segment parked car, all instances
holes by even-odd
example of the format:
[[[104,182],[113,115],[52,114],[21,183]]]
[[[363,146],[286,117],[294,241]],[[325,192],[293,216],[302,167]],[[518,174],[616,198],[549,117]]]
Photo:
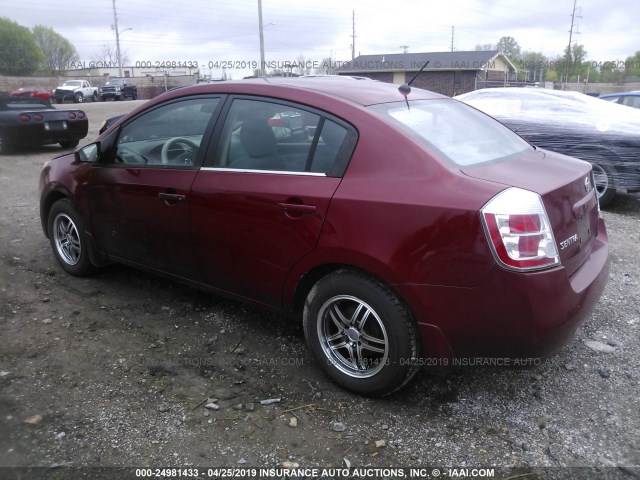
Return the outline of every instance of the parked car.
[[[46,101],[50,104],[53,98],[53,94],[50,90],[42,88],[36,87],[22,87],[17,90],[11,92],[9,96],[32,97],[41,99]]]
[[[93,102],[98,101],[98,88],[92,86],[87,80],[69,80],[64,82],[62,86],[56,88],[54,92],[54,96],[58,104],[62,103],[66,100],[71,100],[76,103],[82,103],[85,99],[89,99]]]
[[[100,135],[106,131],[111,125],[121,118],[125,116],[125,114],[121,114],[123,115],[119,115],[105,119],[101,125],[99,131],[99,135]]]
[[[600,95],[599,98],[610,102],[628,106],[635,108],[640,108],[640,91],[634,91],[630,92]]]
[[[391,392],[406,384],[421,365],[454,366],[471,357],[520,364],[553,353],[569,341],[601,295],[608,276],[609,259],[607,234],[600,214],[589,163],[536,149],[499,123],[469,106],[435,93],[378,82],[331,78],[280,78],[198,85],[164,93],[111,124],[93,143],[47,163],[39,180],[41,222],[55,257],[65,272],[82,277],[113,261],[153,271],[285,314],[303,323],[306,339],[324,371],[344,388],[370,396]]]
[[[101,90],[100,94],[102,102],[110,98],[117,101],[128,98],[136,100],[138,96],[137,85],[129,84],[127,79],[123,79],[114,78],[109,80]]]
[[[527,88],[489,88],[463,94],[455,98],[477,108],[497,119],[537,147],[580,158],[593,164],[601,207],[605,207],[614,197],[617,189],[625,189],[632,192],[640,190],[640,112],[609,103],[575,92]]]
[[[0,97],[0,154],[10,153],[16,146],[29,146],[59,143],[62,148],[72,148],[78,145],[80,139],[86,137],[88,130],[88,120],[86,114],[81,110],[57,110],[49,103],[36,97]]]

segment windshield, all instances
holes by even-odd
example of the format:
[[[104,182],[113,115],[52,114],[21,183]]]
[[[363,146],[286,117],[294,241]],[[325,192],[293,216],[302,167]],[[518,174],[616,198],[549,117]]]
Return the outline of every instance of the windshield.
[[[450,99],[436,99],[410,102],[410,108],[403,102],[373,105],[370,108],[388,118],[408,132],[418,138],[445,158],[459,166],[464,167],[494,161],[502,160],[519,155],[533,148],[529,144],[503,125],[489,117],[457,101]]]
[[[82,85],[81,81],[68,81],[64,83],[64,86],[69,86],[78,87]]]

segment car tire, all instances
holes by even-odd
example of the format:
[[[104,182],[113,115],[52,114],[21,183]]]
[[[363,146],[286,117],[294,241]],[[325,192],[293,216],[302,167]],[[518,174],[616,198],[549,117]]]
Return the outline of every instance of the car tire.
[[[56,101],[57,104],[62,104],[64,100],[59,98],[57,98]]]
[[[13,147],[9,145],[6,138],[6,134],[4,132],[0,131],[0,155],[4,155],[9,154],[13,152]]]
[[[67,149],[74,148],[79,144],[79,140],[67,140],[59,142],[60,146],[64,149]]]
[[[390,287],[374,278],[359,272],[350,270],[339,270],[319,280],[312,288],[308,295],[304,306],[303,321],[306,340],[327,375],[344,388],[359,394],[374,396],[389,394],[399,389],[409,382],[418,370],[420,354],[420,347],[416,324],[406,305]]]
[[[608,166],[592,163],[593,175],[594,173],[595,186],[599,200],[600,206],[603,208],[607,206],[612,200],[616,196],[617,189],[609,187],[612,177],[611,170]]]
[[[131,98],[133,100],[137,100],[137,95],[138,94],[134,93]]]
[[[91,98],[92,102],[97,102],[98,98],[98,96],[96,92],[95,91]]]
[[[69,199],[64,198],[57,201],[53,205],[49,213],[47,226],[52,250],[58,262],[67,273],[76,276],[85,276],[95,272],[95,267],[90,261],[88,240],[85,231],[85,224]]]
[[[82,103],[84,99],[83,94],[79,92],[75,94],[74,99],[74,103]]]

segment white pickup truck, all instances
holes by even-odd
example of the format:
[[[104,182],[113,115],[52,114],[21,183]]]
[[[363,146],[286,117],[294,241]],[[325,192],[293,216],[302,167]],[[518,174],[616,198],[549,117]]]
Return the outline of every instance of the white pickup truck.
[[[66,100],[69,99],[76,103],[82,103],[85,99],[89,99],[94,102],[98,99],[98,87],[92,87],[88,81],[84,80],[67,80],[63,85],[56,88],[54,94],[55,99],[58,104],[62,103]]]

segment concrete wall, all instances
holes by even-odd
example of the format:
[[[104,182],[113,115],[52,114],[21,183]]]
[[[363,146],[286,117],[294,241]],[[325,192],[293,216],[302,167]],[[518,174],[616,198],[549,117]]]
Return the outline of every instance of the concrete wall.
[[[634,91],[640,90],[640,82],[630,82],[626,83],[590,83],[586,85],[582,84],[578,85],[571,83],[567,84],[567,90],[578,91],[584,93],[596,92],[600,94],[616,93]],[[558,84],[556,84],[556,88],[558,88]]]
[[[65,81],[71,79],[67,77],[12,77],[0,76],[0,95],[6,95],[13,91],[23,87],[38,87],[52,90]],[[145,77],[132,77],[128,79],[129,82],[138,86],[139,99],[149,99],[154,97],[165,91],[165,77],[143,76]],[[198,75],[187,75],[185,76],[170,76],[166,77],[166,88],[170,89],[174,87],[190,85],[197,83]],[[107,80],[105,77],[88,76],[78,76],[73,78],[89,80],[93,86],[102,87]]]

